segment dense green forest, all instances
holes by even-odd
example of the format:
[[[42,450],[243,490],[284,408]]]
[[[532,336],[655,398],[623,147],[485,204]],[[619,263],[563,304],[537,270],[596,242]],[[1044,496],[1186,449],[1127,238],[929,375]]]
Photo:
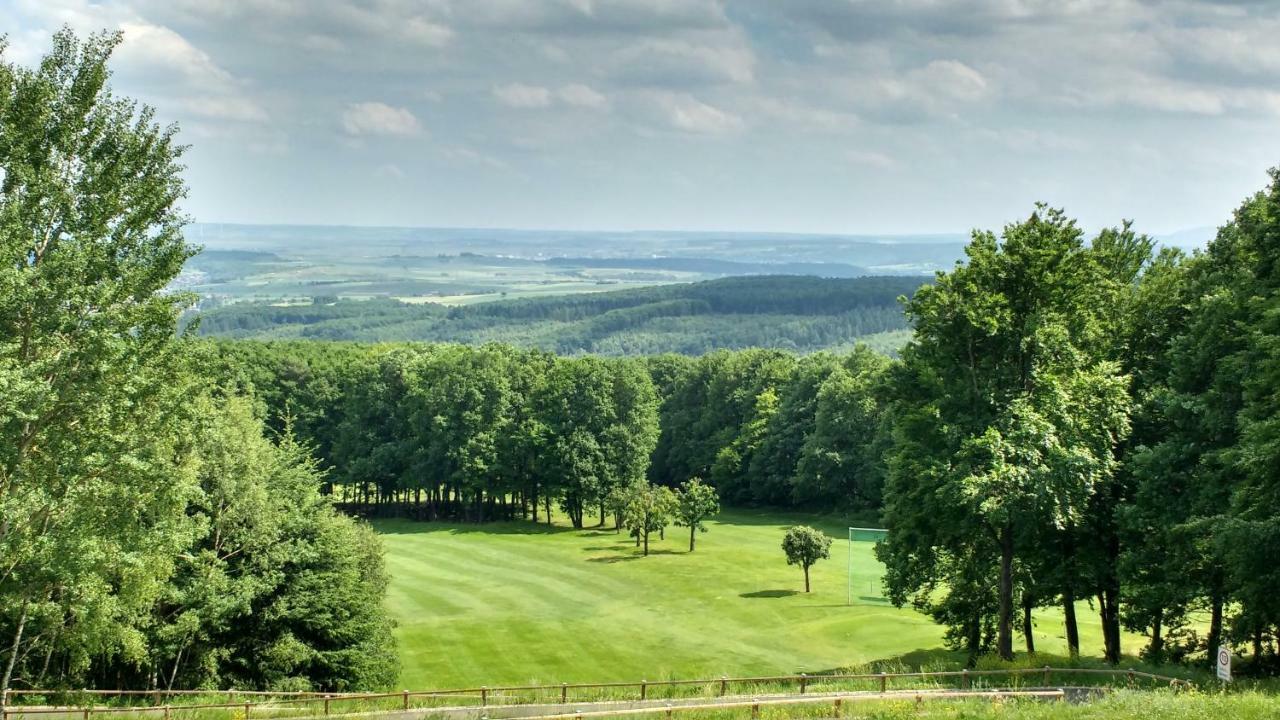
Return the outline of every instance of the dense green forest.
[[[819,353],[803,357],[777,350],[718,351],[695,359],[673,354],[632,359],[569,358],[496,344],[486,346],[218,341],[222,381],[259,398],[269,423],[280,433],[289,428],[314,448],[340,499],[362,512],[406,512],[425,518],[491,519],[515,515],[534,518],[554,502],[581,523],[582,507],[601,509],[612,490],[644,478],[669,487],[696,476],[715,483],[722,497],[737,503],[868,509],[879,506],[881,474],[876,462],[879,415],[873,389],[890,361],[863,347],[846,354]]]
[[[310,304],[238,303],[198,314],[200,334],[238,338],[277,339],[287,338],[372,341],[502,342],[565,354],[641,355],[671,352],[696,355],[723,348],[772,347],[811,352],[841,345],[869,336],[906,329],[898,298],[911,295],[926,279],[916,276],[825,278],[797,276],[751,276],[638,289],[538,298],[512,299],[451,308],[431,303],[409,304],[390,299],[352,300],[318,297]],[[895,333],[879,349],[896,351],[898,337]]]

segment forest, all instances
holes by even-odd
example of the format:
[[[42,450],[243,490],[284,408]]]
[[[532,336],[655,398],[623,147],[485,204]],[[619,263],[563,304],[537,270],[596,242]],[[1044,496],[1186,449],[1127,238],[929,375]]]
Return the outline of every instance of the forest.
[[[391,299],[354,300],[320,296],[305,304],[285,305],[266,302],[235,303],[192,315],[202,335],[264,339],[281,338],[373,341],[422,341],[470,343],[502,342],[565,354],[642,355],[672,352],[696,356],[720,348],[773,347],[809,352],[869,339],[886,351],[896,351],[900,332],[907,327],[897,300],[912,293],[926,278],[918,276],[823,278],[813,276],[761,275],[635,289],[534,298],[511,299],[451,307],[430,303],[410,304]]]
[[[397,654],[384,605],[387,579],[379,537],[355,517],[384,514],[479,523],[516,517],[545,522],[553,505],[577,527],[607,524],[614,489],[707,482],[726,503],[843,511],[883,522],[889,536],[877,549],[892,602],[916,607],[947,629],[947,642],[973,660],[988,652],[1012,660],[1018,633],[1033,653],[1030,624],[1040,608],[1061,608],[1072,653],[1079,652],[1076,601],[1088,601],[1102,623],[1107,661],[1120,661],[1122,628],[1147,636],[1141,654],[1154,662],[1201,661],[1222,642],[1241,650],[1257,673],[1276,670],[1280,635],[1280,393],[1280,175],[1242,203],[1203,253],[1160,250],[1127,222],[1089,236],[1062,211],[1043,205],[997,232],[974,231],[964,260],[903,300],[912,338],[895,360],[868,349],[803,355],[771,347],[616,359],[502,345],[211,340],[179,327],[194,298],[170,287],[196,249],[184,239],[182,144],[145,109],[108,93],[106,62],[119,36],[76,37],[64,30],[47,59],[31,70],[0,62],[0,444],[0,690],[23,687],[354,689],[389,687],[397,677]],[[608,297],[503,303],[458,312],[463,318],[590,320],[659,303],[695,303],[748,313],[757,306],[735,287],[762,281],[787,290],[770,301],[794,310],[862,307],[867,298],[904,294],[903,280],[830,281],[770,277]]]

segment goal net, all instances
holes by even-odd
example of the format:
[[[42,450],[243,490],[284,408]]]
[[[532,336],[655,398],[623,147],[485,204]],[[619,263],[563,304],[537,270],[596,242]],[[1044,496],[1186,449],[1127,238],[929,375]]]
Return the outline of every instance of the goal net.
[[[881,590],[882,565],[873,553],[875,544],[886,537],[888,531],[883,529],[849,527],[848,532],[848,605],[853,605],[856,600],[864,602],[882,603],[886,600]]]

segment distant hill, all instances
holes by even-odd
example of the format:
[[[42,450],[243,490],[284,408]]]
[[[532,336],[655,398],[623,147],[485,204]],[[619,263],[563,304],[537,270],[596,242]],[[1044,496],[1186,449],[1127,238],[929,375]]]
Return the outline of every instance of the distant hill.
[[[584,353],[626,355],[668,352],[699,354],[720,348],[771,347],[810,351],[840,346],[866,338],[886,339],[881,349],[892,351],[902,341],[907,324],[897,298],[912,294],[927,279],[916,276],[881,276],[842,278],[784,275],[760,275],[617,291],[507,300],[457,307],[430,304],[408,304],[389,299],[355,300],[317,298],[312,304],[285,306],[263,303],[237,303],[199,314],[199,334],[245,338],[297,338],[368,341],[437,341],[471,343],[500,341],[569,354]]]

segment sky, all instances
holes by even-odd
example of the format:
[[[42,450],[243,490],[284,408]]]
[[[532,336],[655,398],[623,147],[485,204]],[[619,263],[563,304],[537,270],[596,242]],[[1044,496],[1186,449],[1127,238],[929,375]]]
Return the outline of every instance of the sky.
[[[1280,160],[1280,1],[1106,0],[124,0],[0,0],[0,32],[8,36],[7,60],[36,63],[57,28],[122,30],[124,39],[113,60],[115,92],[153,104],[161,118],[178,122],[187,144],[188,212],[203,222],[591,229],[702,229],[835,233],[946,233],[997,227],[1027,215],[1037,200],[1059,206],[1091,228],[1130,219],[1151,234],[1222,224]]]

